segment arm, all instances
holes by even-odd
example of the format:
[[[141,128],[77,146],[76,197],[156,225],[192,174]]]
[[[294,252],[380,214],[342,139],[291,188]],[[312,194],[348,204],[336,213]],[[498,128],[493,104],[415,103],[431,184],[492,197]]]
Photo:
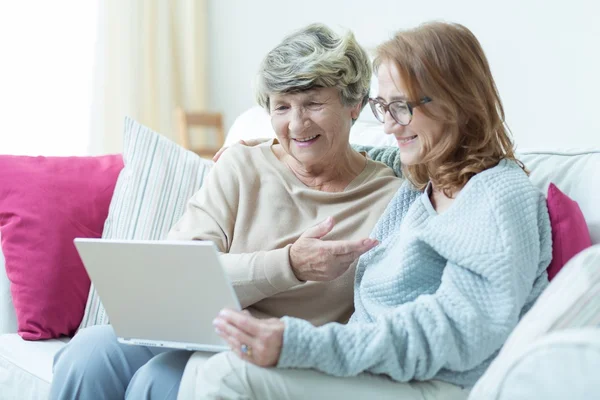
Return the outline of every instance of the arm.
[[[378,242],[367,239],[341,240],[321,240],[336,224],[331,218],[305,231],[294,243],[278,249],[239,254],[230,254],[232,238],[237,235],[243,240],[244,231],[235,228],[240,200],[253,204],[252,185],[243,185],[242,182],[252,182],[256,177],[249,174],[247,162],[243,160],[242,147],[235,150],[232,147],[212,169],[203,186],[188,203],[185,213],[169,232],[168,239],[183,240],[208,240],[213,241],[221,253],[220,258],[241,304],[245,308],[263,299],[288,290],[307,281],[329,281],[341,276],[354,262],[362,254],[375,246]]]
[[[520,204],[519,209],[513,209],[513,214],[508,216],[502,208],[495,211],[497,225],[488,231],[489,239],[500,238],[499,251],[457,261],[449,260],[444,270],[439,289],[433,294],[420,296],[415,301],[401,305],[371,322],[345,325],[331,324],[316,328],[304,321],[285,317],[284,341],[278,367],[314,368],[335,376],[353,376],[366,371],[388,375],[398,381],[433,379],[443,368],[455,371],[467,371],[479,365],[499,349],[516,324],[538,270],[547,266],[551,256],[549,241],[549,222],[530,212],[544,206],[543,200],[534,199]]]
[[[351,146],[355,151],[360,152],[365,152],[370,159],[380,162],[384,164],[393,169],[396,176],[402,177],[401,165],[400,158],[399,148],[391,146],[380,147],[376,147],[352,144]]]
[[[242,254],[228,254],[233,237],[239,202],[244,195],[240,192],[239,180],[242,176],[235,158],[237,151],[231,148],[213,168],[202,187],[189,201],[183,215],[168,234],[168,239],[181,240],[211,240],[221,253],[220,258],[239,298],[241,304],[244,308],[263,299],[302,283],[296,277],[292,271],[289,259],[290,245],[280,249]]]

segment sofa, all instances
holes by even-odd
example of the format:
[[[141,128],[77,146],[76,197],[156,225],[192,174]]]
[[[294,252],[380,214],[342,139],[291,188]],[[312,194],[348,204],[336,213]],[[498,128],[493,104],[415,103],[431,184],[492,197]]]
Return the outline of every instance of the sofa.
[[[54,354],[69,342],[68,337],[45,340],[31,341],[23,340],[17,333],[17,320],[10,292],[10,284],[4,266],[2,253],[0,251],[0,399],[42,399],[47,397],[52,377],[52,363]],[[593,245],[600,245],[600,185],[598,179],[600,175],[600,147],[596,144],[590,143],[590,148],[577,150],[518,150],[518,157],[531,172],[530,179],[540,190],[546,193],[551,182],[558,186],[563,192],[578,203],[584,215]],[[273,136],[268,116],[261,108],[253,107],[242,114],[236,119],[228,134],[226,146],[243,139]],[[367,145],[394,145],[394,138],[384,134],[381,125],[363,113],[353,127],[351,133],[351,143]],[[575,334],[572,339],[573,346],[580,344],[584,337],[600,336],[600,330],[592,331],[591,335],[588,328],[587,336]],[[589,339],[589,344],[600,350],[600,341]],[[567,346],[571,338],[562,338],[562,344]]]

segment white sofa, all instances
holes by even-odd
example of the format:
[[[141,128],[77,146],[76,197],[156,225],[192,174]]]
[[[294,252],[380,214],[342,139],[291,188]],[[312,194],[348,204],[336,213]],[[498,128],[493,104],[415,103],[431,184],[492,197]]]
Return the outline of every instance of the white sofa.
[[[33,342],[25,342],[16,333],[16,319],[9,290],[9,285],[4,266],[3,258],[0,252],[0,400],[9,399],[46,399],[52,377],[52,362],[54,354],[68,342],[68,338]],[[574,151],[519,151],[519,157],[531,171],[531,180],[545,193],[550,182],[554,183],[564,192],[579,203],[588,224],[593,244],[600,244],[600,154],[600,147],[593,147],[591,142],[589,149]],[[273,135],[268,116],[261,108],[254,107],[237,118],[228,135],[227,145],[243,139]],[[383,134],[382,126],[363,113],[352,129],[351,142],[360,144],[383,145],[394,145],[394,138]]]

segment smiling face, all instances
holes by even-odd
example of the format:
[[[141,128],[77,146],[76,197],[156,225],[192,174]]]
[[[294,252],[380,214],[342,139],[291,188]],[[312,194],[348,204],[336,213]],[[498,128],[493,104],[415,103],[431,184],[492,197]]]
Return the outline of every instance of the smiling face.
[[[283,149],[292,157],[307,168],[330,164],[347,151],[349,142],[349,136],[352,120],[358,118],[360,110],[360,105],[350,107],[342,104],[338,90],[334,88],[315,88],[306,91],[294,93],[274,93],[269,96],[269,103],[272,126]]]
[[[404,165],[413,165],[420,164],[427,153],[423,143],[428,143],[429,148],[433,148],[440,140],[444,132],[444,124],[429,117],[422,110],[423,107],[435,107],[435,99],[433,102],[413,108],[413,116],[409,125],[404,126],[397,123],[391,116],[389,112],[385,113],[384,131],[388,134],[392,134],[396,137],[400,151],[400,159]],[[411,102],[418,102],[419,99],[407,99],[407,93],[406,86],[395,64],[390,62],[384,62],[379,67],[377,72],[379,92],[378,98],[382,100],[386,103],[397,100],[403,100]]]

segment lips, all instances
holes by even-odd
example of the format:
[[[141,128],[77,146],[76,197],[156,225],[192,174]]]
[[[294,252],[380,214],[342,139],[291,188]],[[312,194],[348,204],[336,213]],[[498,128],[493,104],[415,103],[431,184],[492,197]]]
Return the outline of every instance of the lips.
[[[397,138],[397,142],[400,144],[404,144],[412,141],[413,140],[417,138],[417,135],[412,136],[403,138]]]
[[[299,142],[307,142],[315,139],[321,135],[315,135],[310,137],[304,138],[293,138],[292,140]]]

